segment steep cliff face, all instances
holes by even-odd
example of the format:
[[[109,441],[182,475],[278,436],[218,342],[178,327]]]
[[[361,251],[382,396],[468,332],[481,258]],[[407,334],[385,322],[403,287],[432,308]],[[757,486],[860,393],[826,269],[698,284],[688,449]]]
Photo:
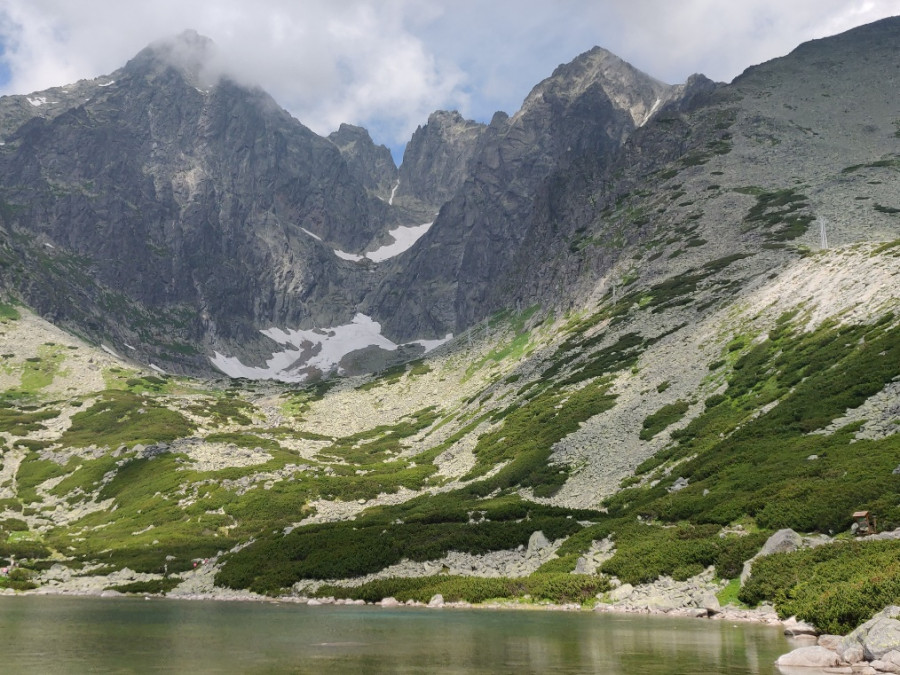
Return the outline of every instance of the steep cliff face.
[[[73,325],[95,339],[133,345],[146,356],[171,364],[190,351],[195,367],[206,361],[204,345],[265,343],[256,330],[274,325],[325,325],[351,319],[367,274],[337,257],[331,249],[362,250],[392,222],[386,202],[371,194],[335,144],[312,133],[262,92],[210,74],[209,44],[194,33],[146,48],[118,72],[90,83],[80,83],[42,116],[45,101],[56,101],[55,92],[2,100],[0,114],[5,144],[0,147],[0,193],[4,236],[12,261],[5,282],[23,290],[23,299],[43,313]],[[20,124],[24,104],[40,113]],[[165,334],[190,347],[171,349]]]
[[[691,77],[680,97],[662,105],[653,120],[634,132],[609,163],[586,154],[575,170],[560,168],[539,189],[525,239],[510,269],[506,303],[554,305],[560,298],[576,304],[595,293],[599,280],[605,293],[676,276],[728,255],[748,256],[740,265],[728,269],[736,288],[812,250],[864,241],[895,239],[900,233],[897,212],[900,105],[896,88],[883,86],[885,78],[900,76],[900,19],[888,19],[829,39],[803,44],[787,56],[750,68],[730,85],[715,85],[700,76]]]
[[[561,66],[534,88],[516,114],[497,113],[489,125],[466,121],[456,112],[436,112],[413,134],[400,170],[364,129],[345,124],[326,140],[310,131],[262,92],[220,76],[212,43],[192,33],[151,46],[110,76],[0,101],[0,277],[3,287],[45,316],[146,363],[152,360],[167,368],[208,371],[211,357],[230,374],[271,376],[268,360],[299,374],[312,363],[354,371],[378,368],[467,328],[500,309],[532,306],[567,309],[630,285],[647,286],[731,254],[747,257],[733,283],[743,283],[817,245],[821,234],[833,244],[896,236],[897,102],[895,88],[882,85],[898,74],[898,19],[890,19],[831,39],[805,44],[786,57],[752,68],[728,86],[693,75],[685,85],[666,86],[598,47]]]
[[[331,133],[328,137],[340,150],[347,163],[352,175],[371,193],[386,201],[391,199],[397,179],[398,171],[388,148],[383,145],[375,146],[367,130],[361,127],[343,123],[336,132]]]
[[[502,308],[538,305],[568,309],[596,296],[598,280],[605,291],[674,276],[724,256],[739,254],[756,256],[733,270],[739,285],[813,247],[896,237],[897,91],[883,83],[898,74],[899,19],[888,19],[832,38],[803,45],[787,56],[752,68],[730,85],[717,85],[702,76],[692,76],[685,85],[666,88],[597,49],[560,68],[535,89],[512,119],[498,114],[482,136],[471,164],[471,178],[445,208],[402,274],[420,283],[380,288],[375,314],[395,317],[387,326],[398,333],[411,326],[419,333],[452,325],[458,330]]]
[[[396,196],[400,203],[409,202],[420,205],[434,213],[458,191],[470,174],[470,163],[486,125],[466,120],[457,111],[436,111],[430,115],[427,124],[418,128],[412,136],[405,150],[399,176],[400,180]]]
[[[428,332],[438,336],[448,329],[459,330],[497,310],[510,295],[509,266],[522,245],[539,186],[555,171],[567,171],[587,155],[602,163],[609,160],[625,139],[667,101],[677,97],[681,90],[658,82],[598,47],[556,70],[552,76],[535,87],[513,118],[499,112],[479,136],[468,165],[468,178],[444,206],[430,231],[390,281],[385,281],[369,303],[374,314],[384,318],[389,334],[403,338]]]

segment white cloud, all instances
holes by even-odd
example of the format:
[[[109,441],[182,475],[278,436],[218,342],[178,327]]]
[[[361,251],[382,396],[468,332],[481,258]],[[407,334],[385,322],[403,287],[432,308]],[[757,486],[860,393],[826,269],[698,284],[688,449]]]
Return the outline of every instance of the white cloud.
[[[802,42],[835,34],[884,17],[900,13],[900,0],[874,0],[850,2],[843,0],[757,0],[724,3],[718,0],[691,0],[673,3],[671,11],[660,11],[660,4],[651,0],[631,0],[614,3],[617,29],[613,35],[618,48],[634,55],[634,64],[662,79],[672,82],[681,81],[692,72],[701,72],[716,80],[729,81],[749,66],[787,54]]]
[[[253,4],[242,0],[3,0],[0,4],[0,39],[11,78],[2,90],[7,93],[26,93],[113,71],[150,42],[192,28],[214,40],[232,72],[265,88],[285,107],[318,133],[329,133],[344,121],[368,127],[376,140],[397,147],[436,108],[458,108],[463,114],[487,121],[495,110],[515,111],[532,86],[551,73],[555,66],[596,45],[605,47],[657,78],[676,83],[697,71],[719,80],[730,80],[748,66],[786,53],[803,41],[832,34],[900,11],[900,0],[744,0],[726,3],[719,0],[604,0],[491,0],[340,0],[257,0]]]
[[[125,3],[107,0],[7,0],[0,9],[0,33],[12,79],[4,88],[6,93],[26,93],[114,71],[150,42],[193,28],[216,42],[229,70],[243,80],[257,83],[317,132],[327,134],[346,121],[358,123],[376,121],[389,142],[403,142],[434,108],[442,106],[466,108],[467,97],[461,87],[464,75],[453,63],[439,58],[406,27],[406,19],[413,13],[417,21],[429,14],[418,0],[372,3],[361,0],[295,2],[288,0],[272,0],[247,3],[240,0],[161,0]]]

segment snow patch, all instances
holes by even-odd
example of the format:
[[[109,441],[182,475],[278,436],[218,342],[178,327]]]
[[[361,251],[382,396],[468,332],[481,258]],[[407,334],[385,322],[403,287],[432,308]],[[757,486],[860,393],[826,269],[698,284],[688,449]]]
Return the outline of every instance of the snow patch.
[[[321,237],[310,231],[304,228],[300,228],[302,231],[311,237],[319,241],[322,241]]]
[[[127,343],[123,343],[126,348],[130,350],[135,350],[135,347]]]
[[[115,80],[111,80],[111,81],[104,83],[98,83],[98,86],[101,87],[106,87],[110,86],[116,82]]]
[[[327,329],[297,330],[285,330],[274,327],[260,332],[286,348],[282,351],[273,353],[264,366],[259,367],[247,366],[236,357],[230,357],[217,352],[210,360],[213,365],[227,375],[234,378],[271,379],[287,382],[301,382],[306,380],[309,369],[317,369],[322,372],[329,372],[336,368],[343,357],[352,352],[369,347],[376,347],[393,352],[400,346],[381,334],[381,325],[365,314],[357,313],[350,323]],[[450,336],[442,340],[422,340],[411,343],[424,345],[427,351],[448,340]]]
[[[661,98],[657,98],[653,105],[649,111],[639,125],[639,126],[643,126],[652,116],[654,114],[661,103]]]
[[[453,333],[449,333],[442,339],[437,339],[429,340],[425,339],[413,341],[409,344],[417,344],[423,346],[426,353],[427,353],[440,346],[450,341],[453,337]]]
[[[151,363],[148,364],[151,369],[158,373],[162,375],[166,375],[166,372],[161,368],[157,366],[151,362]]]
[[[56,248],[50,243],[45,242],[44,245],[46,247],[51,249]]]
[[[378,263],[394,257],[408,250],[429,230],[433,223],[429,222],[418,226],[400,226],[388,232],[389,236],[395,240],[390,244],[384,245],[374,251],[362,254],[354,254],[335,249],[334,252],[339,258],[350,261],[357,262],[365,258]]]
[[[336,256],[344,260],[355,262],[362,260],[364,256],[355,254],[348,253],[337,249],[333,249]]]
[[[118,359],[121,358],[116,352],[106,345],[102,343],[101,342],[100,348],[104,351],[109,354]]]
[[[48,103],[46,97],[42,96],[37,96],[33,98],[27,96],[26,99],[31,105],[35,107],[39,107]]]
[[[389,205],[393,205],[394,198],[398,188],[399,188],[400,183],[399,178],[394,186],[393,186],[388,202]]]
[[[377,263],[396,256],[404,252],[410,248],[429,230],[433,223],[429,222],[421,225],[405,227],[401,226],[388,232],[388,233],[395,241],[391,244],[385,245],[374,251],[365,254],[365,257]]]

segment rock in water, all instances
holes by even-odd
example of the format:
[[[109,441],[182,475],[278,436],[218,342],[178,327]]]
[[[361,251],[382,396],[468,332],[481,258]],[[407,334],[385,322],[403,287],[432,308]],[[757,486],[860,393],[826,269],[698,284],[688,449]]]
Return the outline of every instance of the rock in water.
[[[703,593],[700,604],[700,607],[705,610],[711,615],[721,612],[721,605],[716,595],[711,592]]]
[[[817,636],[819,632],[815,627],[808,623],[796,619],[796,617],[791,617],[783,622],[784,633],[785,635],[794,637],[803,635],[812,636]]]
[[[830,650],[820,646],[810,646],[800,648],[783,655],[776,660],[776,665],[781,666],[787,666],[817,668],[824,668],[835,667],[840,664],[839,656]]]

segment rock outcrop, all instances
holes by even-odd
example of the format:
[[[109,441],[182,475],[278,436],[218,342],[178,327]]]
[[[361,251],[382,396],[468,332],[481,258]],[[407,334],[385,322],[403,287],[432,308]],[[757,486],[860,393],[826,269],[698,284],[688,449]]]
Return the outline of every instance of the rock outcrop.
[[[445,205],[420,246],[391,280],[384,283],[370,301],[373,313],[386,317],[387,333],[401,338],[428,332],[459,331],[502,307],[515,293],[515,281],[510,277],[511,265],[529,232],[527,226],[545,181],[556,172],[572,172],[586,158],[606,164],[629,135],[648,120],[663,101],[673,97],[678,91],[644,74],[603,49],[595,48],[558,69],[534,88],[516,114],[496,113],[486,129],[479,131],[476,148],[468,161],[469,173],[465,182]],[[461,122],[456,119],[434,118],[444,129],[459,130]],[[402,294],[395,293],[397,284],[404,290]],[[426,141],[427,129],[420,133]],[[401,191],[404,170],[401,166]]]
[[[368,190],[385,201],[390,201],[397,179],[398,171],[388,148],[383,145],[376,146],[372,140],[368,131],[364,128],[344,123],[328,137],[340,150],[348,165],[351,175]]]
[[[6,97],[0,103],[2,208],[0,230],[5,269],[2,283],[43,315],[124,353],[125,342],[136,348],[131,355],[169,370],[210,370],[206,355],[213,345],[232,345],[252,354],[270,344],[257,330],[273,326],[333,325],[352,318],[359,288],[369,277],[337,257],[329,247],[360,251],[392,224],[387,203],[368,193],[335,144],[311,132],[259,89],[248,88],[210,71],[208,42],[191,33],[147,47],[118,72],[77,86],[79,97],[70,96],[46,113],[21,122],[22,101]],[[35,102],[55,95],[32,96]]]
[[[827,635],[820,636],[817,645],[802,647],[781,656],[776,662],[777,666],[807,668],[846,668],[846,670],[835,670],[827,672],[880,673],[900,673],[900,610],[900,606],[891,605],[887,607],[843,638]]]
[[[430,115],[426,124],[417,128],[406,147],[399,173],[399,183],[396,195],[397,202],[404,203],[411,200],[413,204],[420,204],[432,213],[436,213],[442,205],[454,196],[470,175],[470,163],[486,125],[465,119],[456,111],[436,111]]]
[[[748,70],[731,85],[718,85],[699,75],[676,87],[659,82],[599,47],[582,54],[537,85],[514,114],[498,112],[487,126],[451,112],[436,112],[413,134],[401,167],[359,127],[344,125],[326,140],[306,128],[259,89],[240,85],[218,70],[214,44],[192,32],[150,46],[113,74],[0,102],[0,282],[4,290],[58,324],[168,372],[213,373],[209,359],[217,353],[238,356],[250,368],[272,358],[280,346],[259,330],[313,330],[347,325],[360,313],[376,321],[393,345],[457,334],[503,308],[568,312],[624,287],[643,288],[730,255],[748,257],[728,281],[742,286],[796,259],[799,247],[817,246],[805,229],[818,218],[828,222],[831,245],[895,238],[896,189],[889,176],[866,176],[867,170],[892,171],[896,113],[896,89],[883,86],[883,74],[895,66],[900,21],[889,19],[798,48],[792,54]],[[775,218],[748,220],[756,195],[805,185],[793,203],[790,227]],[[392,242],[399,226],[424,227],[412,247],[389,259],[363,257]],[[309,359],[312,342],[279,352],[284,361]],[[382,368],[394,361],[377,355],[351,372]],[[862,430],[868,436],[889,433],[889,419]]]

